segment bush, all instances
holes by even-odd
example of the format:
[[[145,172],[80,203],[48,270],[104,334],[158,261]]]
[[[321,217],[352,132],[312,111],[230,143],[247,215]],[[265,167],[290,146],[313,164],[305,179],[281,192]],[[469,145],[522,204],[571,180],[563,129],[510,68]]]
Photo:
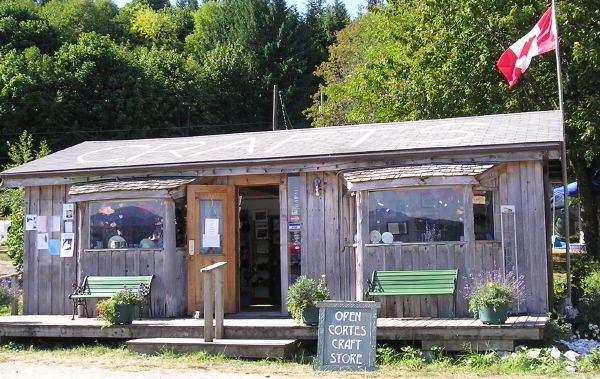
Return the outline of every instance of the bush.
[[[0,306],[6,306],[11,304],[16,295],[13,290],[7,287],[0,285]]]
[[[325,277],[323,274],[318,285],[313,279],[310,279],[305,276],[300,276],[295,283],[290,286],[288,290],[288,308],[294,319],[299,323],[301,323],[304,310],[310,306],[314,306],[317,302],[331,299],[330,298],[330,292],[326,284]]]
[[[556,308],[561,300],[565,298],[566,296],[566,278],[559,278],[555,277],[553,281],[553,295],[554,307]]]
[[[128,289],[126,289],[116,293],[110,298],[98,303],[96,309],[99,316],[104,322],[105,326],[111,326],[115,324],[119,315],[117,308],[117,304],[124,304],[139,305],[142,303],[143,299],[141,295]]]
[[[495,270],[490,272],[484,272],[478,275],[473,279],[472,284],[467,284],[464,291],[469,305],[469,311],[476,315],[480,306],[486,306],[496,308],[503,305],[507,305],[523,301],[525,298],[524,283],[522,278],[517,279],[512,272],[505,274],[500,270]]]
[[[584,278],[582,282],[581,286],[584,296],[600,296],[600,270],[596,270],[591,272],[586,276]]]

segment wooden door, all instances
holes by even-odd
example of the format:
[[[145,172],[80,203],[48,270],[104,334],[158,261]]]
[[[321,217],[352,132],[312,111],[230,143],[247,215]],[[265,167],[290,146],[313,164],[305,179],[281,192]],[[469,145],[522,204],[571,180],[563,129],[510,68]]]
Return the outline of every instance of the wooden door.
[[[187,288],[187,305],[188,315],[196,311],[203,311],[203,279],[199,269],[218,262],[227,262],[225,269],[225,313],[234,313],[239,311],[239,295],[237,273],[236,234],[236,209],[235,186],[215,185],[190,185],[187,190],[187,233],[188,237]]]

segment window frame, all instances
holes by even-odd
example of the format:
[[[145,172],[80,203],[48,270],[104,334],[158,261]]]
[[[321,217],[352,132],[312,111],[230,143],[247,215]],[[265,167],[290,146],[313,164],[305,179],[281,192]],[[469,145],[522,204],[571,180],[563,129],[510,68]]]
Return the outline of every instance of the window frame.
[[[471,184],[449,184],[447,185],[432,185],[406,186],[385,188],[381,188],[366,190],[367,194],[366,221],[367,228],[370,232],[369,216],[370,212],[370,206],[369,197],[372,192],[407,190],[422,189],[434,189],[432,188],[448,189],[455,188],[462,189],[465,214],[463,217],[463,241],[441,241],[419,242],[409,242],[395,241],[391,243],[369,243],[364,243],[365,246],[383,246],[406,245],[442,245],[475,243],[473,209],[473,205],[472,201],[474,186]]]
[[[87,215],[84,221],[87,225],[87,229],[86,233],[87,245],[83,250],[85,252],[104,252],[127,251],[137,251],[160,252],[165,250],[164,241],[162,247],[148,248],[135,247],[119,248],[114,248],[114,249],[106,247],[100,249],[92,248],[91,245],[91,218],[92,214],[91,209],[92,204],[106,202],[123,202],[130,201],[134,202],[143,201],[158,201],[162,202],[162,216],[165,223],[163,225],[163,236],[164,234],[164,229],[170,226],[166,222],[166,209],[168,198],[154,197],[132,197],[130,198],[116,198],[96,200],[91,200],[87,201]]]

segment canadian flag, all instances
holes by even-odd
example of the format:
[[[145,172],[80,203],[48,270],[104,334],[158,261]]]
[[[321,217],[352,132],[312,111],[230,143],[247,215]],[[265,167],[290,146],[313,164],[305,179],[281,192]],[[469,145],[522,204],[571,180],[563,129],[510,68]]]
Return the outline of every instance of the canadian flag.
[[[526,35],[520,39],[506,50],[499,59],[496,64],[497,68],[502,72],[509,84],[510,89],[519,81],[520,74],[526,71],[533,57],[547,52],[556,49],[557,39],[557,34],[553,14],[553,7],[550,7],[544,14],[533,29]]]

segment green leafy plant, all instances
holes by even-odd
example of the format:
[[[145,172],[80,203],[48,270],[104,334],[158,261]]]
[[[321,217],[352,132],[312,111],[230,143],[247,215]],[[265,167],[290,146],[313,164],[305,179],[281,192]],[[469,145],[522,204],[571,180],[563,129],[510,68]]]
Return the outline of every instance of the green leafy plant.
[[[143,299],[141,295],[128,289],[123,290],[118,292],[111,297],[97,304],[96,309],[99,316],[104,322],[105,326],[111,326],[115,324],[119,316],[119,312],[116,306],[122,304],[139,305],[142,303]]]
[[[316,281],[305,276],[300,276],[295,283],[290,286],[288,290],[288,308],[292,316],[298,323],[302,323],[302,315],[306,308],[313,306],[320,301],[329,300],[331,296],[329,289],[327,288],[325,275],[322,275],[318,285]]]
[[[500,270],[493,270],[495,271],[485,272],[478,275],[473,279],[471,284],[467,284],[464,291],[468,300],[469,307],[469,311],[476,315],[478,314],[478,308],[484,306],[496,309],[501,306],[521,302],[526,298],[523,279],[517,277],[511,272],[505,274]]]

